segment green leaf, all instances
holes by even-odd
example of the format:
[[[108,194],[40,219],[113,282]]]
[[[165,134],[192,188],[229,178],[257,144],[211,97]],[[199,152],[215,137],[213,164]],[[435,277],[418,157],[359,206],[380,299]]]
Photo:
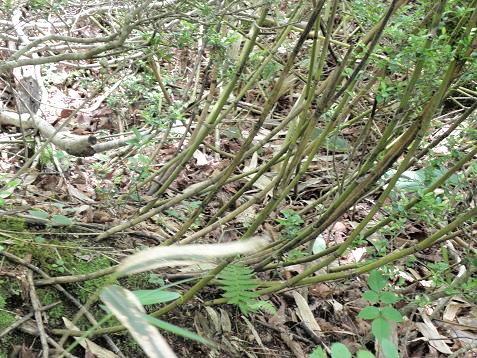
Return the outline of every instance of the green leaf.
[[[403,318],[401,313],[396,309],[390,306],[389,306],[382,308],[381,312],[384,318],[398,323],[403,321]]]
[[[372,306],[366,306],[368,307],[364,307],[360,312],[358,316],[359,317],[363,319],[372,320],[380,316],[380,309],[376,307]]]
[[[350,150],[350,145],[349,143],[344,137],[335,135],[331,138],[327,138],[326,143],[326,148],[329,150],[336,152],[346,152]]]
[[[179,336],[196,341],[197,342],[213,347],[217,347],[216,343],[201,336],[195,333],[175,325],[145,314],[143,316],[146,321],[155,326],[159,328]]]
[[[164,279],[159,276],[159,275],[154,273],[150,273],[148,276],[148,283],[150,283],[154,285],[163,286],[165,285],[165,283]]]
[[[346,152],[350,150],[350,145],[348,141],[343,137],[338,135],[333,135],[325,140],[323,147],[328,149],[329,150],[337,152]],[[322,134],[323,130],[320,128],[314,128],[314,129],[311,135],[312,139],[316,139],[317,138]]]
[[[143,134],[135,127],[131,128],[132,131],[136,137],[136,138],[138,141],[142,139],[143,138]]]
[[[402,190],[409,191],[416,191],[420,189],[425,187],[424,177],[424,173],[419,171],[404,171],[401,175],[396,183],[395,187]]]
[[[49,216],[50,215],[46,212],[42,210],[37,209],[33,209],[28,211],[29,215],[35,218],[45,220],[43,219],[47,219]]]
[[[327,358],[327,354],[326,353],[322,347],[318,346],[310,353],[309,358]]]
[[[391,328],[390,323],[385,319],[380,317],[373,320],[371,327],[372,325],[372,332],[377,339],[381,339],[389,337],[391,333]]]
[[[331,357],[334,358],[350,358],[352,357],[350,352],[346,346],[344,344],[340,343],[333,343],[331,346]]]
[[[378,302],[380,297],[380,296],[377,292],[370,290],[366,291],[365,291],[362,296],[363,298],[364,299],[372,303]]]
[[[372,353],[368,351],[364,350],[359,350],[357,353],[357,358],[375,358],[375,355]]]
[[[44,237],[40,236],[35,236],[33,239],[34,242],[37,243],[43,243],[47,240]]]
[[[73,224],[73,221],[69,218],[63,215],[53,215],[51,218],[51,220],[52,224],[57,225],[65,226],[69,226]]]
[[[159,289],[145,290],[137,290],[132,292],[139,300],[142,305],[146,305],[157,304],[171,301],[176,299],[181,296],[179,293],[171,291],[166,291],[160,288]]]
[[[13,180],[7,183],[7,187],[12,188],[14,188],[21,184],[21,180],[20,179],[16,179],[14,180]]]
[[[368,280],[368,284],[371,289],[377,292],[381,291],[386,285],[388,280],[387,279],[381,272],[377,270],[373,270],[370,274]]]
[[[388,358],[400,358],[399,353],[395,344],[388,339],[381,339],[380,342],[385,357]]]
[[[265,300],[257,300],[257,301],[249,303],[248,306],[252,312],[261,311],[268,313],[272,315],[276,314],[277,310],[275,306],[269,301]]]
[[[379,295],[379,299],[382,303],[389,304],[393,304],[402,300],[401,299],[396,293],[385,291],[387,292],[383,292]]]

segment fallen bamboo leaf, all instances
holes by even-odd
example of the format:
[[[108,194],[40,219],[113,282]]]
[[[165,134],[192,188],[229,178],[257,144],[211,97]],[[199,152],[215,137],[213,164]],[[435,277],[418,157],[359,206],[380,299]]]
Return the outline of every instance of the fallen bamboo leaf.
[[[91,352],[95,357],[100,358],[120,358],[117,355],[86,338],[77,337],[73,337],[85,350]],[[79,328],[66,318],[62,317],[64,323],[66,328],[70,330],[79,330]]]
[[[431,346],[440,352],[444,354],[452,354],[452,352],[448,345],[444,341],[445,337],[441,336],[437,329],[428,316],[423,313],[421,315],[423,322],[416,323],[417,327],[421,333],[428,341]]]
[[[268,241],[263,237],[253,237],[247,240],[226,243],[210,244],[178,245],[161,246],[145,250],[128,257],[119,265],[117,273],[122,276],[133,274],[156,269],[162,267],[178,266],[195,264],[202,261],[209,261],[215,258],[233,256],[253,252],[264,246]]]
[[[293,296],[297,305],[298,312],[297,312],[300,318],[307,328],[311,330],[312,332],[317,333],[321,331],[321,329],[314,316],[307,302],[303,296],[296,291],[293,291]]]
[[[113,285],[105,288],[100,295],[101,299],[115,316],[128,330],[135,340],[149,357],[154,358],[176,358],[175,354],[166,341],[156,328],[145,319],[146,312],[139,300],[132,292],[117,285]]]

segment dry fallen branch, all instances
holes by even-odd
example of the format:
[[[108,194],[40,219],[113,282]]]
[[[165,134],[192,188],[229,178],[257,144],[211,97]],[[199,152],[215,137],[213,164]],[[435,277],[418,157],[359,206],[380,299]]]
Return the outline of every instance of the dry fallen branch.
[[[7,125],[12,125],[24,128],[33,128],[38,129],[44,138],[51,139],[51,142],[60,148],[73,155],[80,156],[89,156],[94,154],[95,152],[92,147],[96,142],[96,138],[93,136],[82,136],[66,132],[58,132],[54,127],[41,117],[37,115],[30,116],[29,114],[18,115],[17,113],[9,111],[0,111],[0,124]]]
[[[41,310],[42,312],[42,307],[41,303],[38,298],[34,283],[32,270],[27,273],[27,278],[29,285],[30,291],[29,293],[31,302],[34,312],[35,319],[38,332],[42,346],[42,356],[45,358],[49,358],[49,350],[48,341],[45,330]]]
[[[124,146],[131,140],[136,138],[135,134],[126,137],[101,143],[97,143],[97,138],[92,135],[79,135],[65,131],[59,131],[44,119],[38,115],[32,115],[26,114],[18,115],[17,113],[9,111],[0,111],[0,124],[7,125],[11,125],[23,128],[33,128],[38,129],[42,136],[46,139],[50,140],[54,145],[72,155],[80,157],[92,156],[96,153],[99,153]],[[149,132],[144,130],[141,134],[147,136]]]

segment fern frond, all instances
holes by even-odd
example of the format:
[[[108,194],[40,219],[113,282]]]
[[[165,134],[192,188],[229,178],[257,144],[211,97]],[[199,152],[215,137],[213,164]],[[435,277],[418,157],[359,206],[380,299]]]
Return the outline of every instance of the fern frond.
[[[242,265],[230,264],[224,268],[218,276],[218,281],[219,285],[223,291],[222,297],[227,298],[227,303],[237,305],[243,314],[247,314],[251,312],[255,312],[261,310],[271,313],[275,312],[273,304],[267,301],[258,300],[259,294],[255,291],[259,287],[259,283],[256,279],[252,270],[248,267]]]

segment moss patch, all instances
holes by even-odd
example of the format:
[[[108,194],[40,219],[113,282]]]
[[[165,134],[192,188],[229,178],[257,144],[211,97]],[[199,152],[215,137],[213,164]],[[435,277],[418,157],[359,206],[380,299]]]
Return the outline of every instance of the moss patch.
[[[0,329],[6,328],[7,327],[15,321],[15,315],[5,310],[5,309],[7,305],[7,301],[5,296],[0,290]]]
[[[2,217],[0,220],[0,230],[22,232],[26,230],[26,225],[25,220],[21,219],[22,218],[8,217]]]
[[[107,285],[116,283],[116,281],[107,276],[98,278],[86,281],[76,285],[73,289],[73,291],[82,302],[86,302],[88,298],[98,290],[103,287]],[[105,257],[101,256],[95,258],[89,262],[83,261],[76,261],[73,268],[74,272],[73,274],[85,274],[94,272],[103,269],[110,267],[112,264],[110,260]]]

